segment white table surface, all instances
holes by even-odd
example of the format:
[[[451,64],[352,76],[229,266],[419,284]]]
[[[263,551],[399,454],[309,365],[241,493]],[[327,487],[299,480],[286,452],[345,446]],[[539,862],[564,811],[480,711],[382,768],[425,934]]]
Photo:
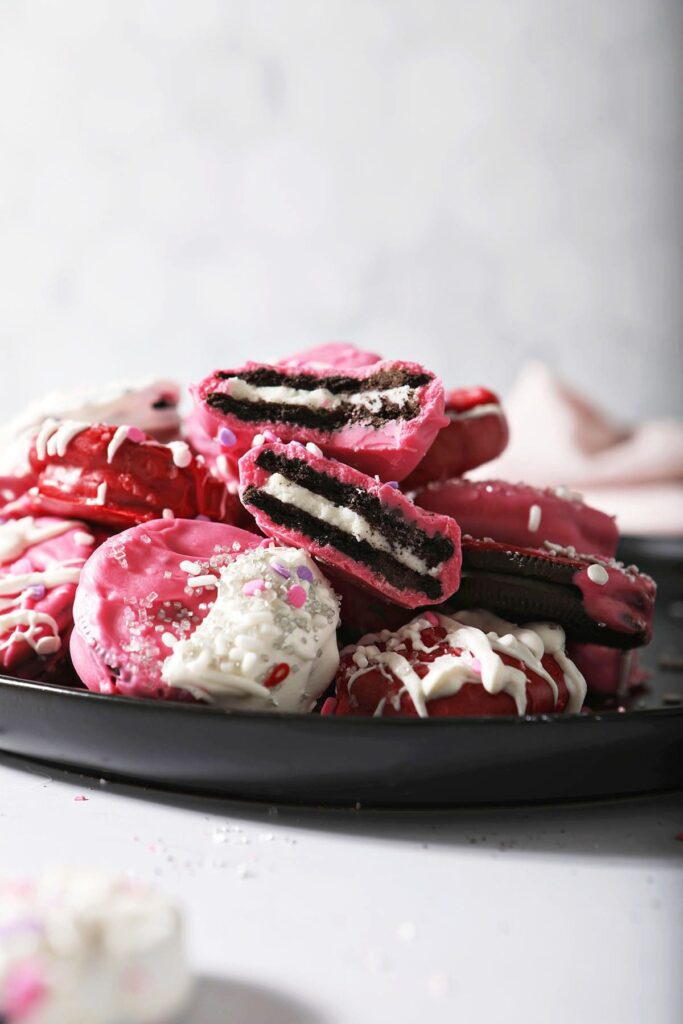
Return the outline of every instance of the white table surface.
[[[679,1024],[683,1016],[683,840],[683,799],[680,794],[573,806],[414,812],[331,811],[265,807],[166,794],[90,780],[0,757],[0,871],[12,875],[32,873],[54,863],[96,864],[127,871],[154,882],[181,901],[187,916],[191,954],[200,979],[197,1003],[186,1024],[379,1024],[383,1022],[511,1022],[567,1024]]]

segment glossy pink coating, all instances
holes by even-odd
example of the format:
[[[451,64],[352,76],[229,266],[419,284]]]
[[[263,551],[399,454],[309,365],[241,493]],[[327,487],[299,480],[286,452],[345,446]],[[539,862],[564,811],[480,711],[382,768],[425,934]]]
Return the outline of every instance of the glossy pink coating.
[[[586,680],[589,695],[601,697],[616,697],[627,696],[629,692],[643,685],[651,675],[639,665],[637,649],[623,650],[587,643],[567,641],[567,654],[584,676]]]
[[[250,502],[249,488],[264,488],[272,474],[258,465],[257,461],[261,452],[271,452],[278,456],[304,463],[314,471],[353,488],[357,488],[376,499],[382,511],[398,513],[401,521],[416,527],[430,538],[439,535],[446,541],[451,554],[445,557],[438,574],[441,590],[438,600],[445,600],[459,587],[461,558],[460,531],[457,522],[451,517],[438,515],[419,509],[399,491],[339,462],[311,452],[299,445],[276,442],[253,448],[240,460],[240,497],[262,531],[283,544],[305,549],[312,556],[372,594],[406,608],[413,608],[430,602],[420,590],[392,585],[381,572],[330,545],[317,542],[295,528],[282,525],[273,521],[268,514]]]
[[[288,367],[299,367],[309,365],[319,365],[335,367],[342,369],[359,368],[372,365],[381,361],[382,357],[378,354],[360,349],[350,343],[340,342],[331,342],[304,350],[278,361],[278,365]]]
[[[362,381],[371,376],[383,372],[404,371],[427,377],[427,382],[416,389],[418,408],[417,414],[411,419],[394,419],[377,426],[373,425],[370,418],[363,422],[347,423],[339,429],[326,430],[270,419],[245,422],[231,412],[223,412],[206,401],[213,394],[230,395],[231,380],[236,374],[263,369],[288,369],[251,362],[232,370],[216,371],[190,389],[197,404],[198,412],[196,421],[207,435],[215,437],[221,426],[228,426],[238,439],[230,457],[237,458],[249,450],[255,436],[269,431],[282,442],[296,441],[315,443],[325,454],[370,475],[377,475],[383,480],[401,481],[415,467],[448,421],[444,415],[444,393],[441,381],[418,364],[404,361],[383,361],[363,368],[344,369],[344,375]],[[315,379],[330,377],[330,368],[308,366],[295,370]]]
[[[415,503],[431,511],[452,516],[458,520],[463,534],[521,546],[538,548],[549,542],[565,547],[573,547],[579,552],[611,557],[616,553],[619,535],[614,518],[585,504],[574,496],[562,497],[558,491],[538,489],[524,484],[514,484],[499,480],[477,481],[460,478],[429,486],[415,492]]]
[[[71,656],[80,678],[89,689],[97,692],[149,698],[183,699],[183,690],[166,686],[161,679],[162,664],[172,651],[162,638],[168,633],[174,638],[189,636],[207,614],[215,596],[214,587],[189,587],[188,582],[193,575],[217,574],[217,566],[258,545],[261,538],[229,525],[195,520],[161,519],[141,524],[112,537],[97,550],[83,571],[74,606],[74,630],[71,641]]]
[[[68,653],[68,639],[73,621],[72,612],[78,577],[86,561],[99,541],[89,527],[79,522],[52,517],[10,519],[0,526],[0,669],[23,677],[40,678],[51,673]]]
[[[499,456],[507,446],[509,435],[507,419],[496,393],[481,387],[451,389],[445,393],[445,410],[449,423],[439,434],[430,449],[405,482],[405,487],[412,490],[434,481],[439,481],[459,476]]]

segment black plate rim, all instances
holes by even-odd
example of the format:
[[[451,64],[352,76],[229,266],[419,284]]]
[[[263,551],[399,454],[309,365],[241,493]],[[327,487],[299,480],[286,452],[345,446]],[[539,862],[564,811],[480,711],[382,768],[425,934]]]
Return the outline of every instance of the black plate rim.
[[[70,688],[48,683],[0,675],[0,689],[20,689],[73,699],[123,707],[130,709],[137,708],[142,713],[203,715],[215,719],[261,722],[324,721],[342,728],[356,727],[367,728],[433,728],[451,729],[464,728],[472,724],[514,727],[554,723],[561,724],[592,723],[604,721],[642,720],[683,718],[683,706],[628,710],[624,711],[600,710],[586,714],[556,714],[436,717],[432,718],[353,716],[343,716],[296,713],[271,714],[245,711],[221,712],[215,709],[197,704],[104,694]]]

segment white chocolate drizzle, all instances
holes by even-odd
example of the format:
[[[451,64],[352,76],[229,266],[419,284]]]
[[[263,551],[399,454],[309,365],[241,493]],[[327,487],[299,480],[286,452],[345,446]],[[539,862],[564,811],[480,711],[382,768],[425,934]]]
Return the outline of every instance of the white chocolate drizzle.
[[[47,456],[63,458],[68,446],[73,439],[91,425],[87,422],[67,419],[62,421],[48,418],[42,424],[35,440],[36,455],[40,461],[45,461]]]
[[[76,524],[72,521],[62,520],[38,525],[32,515],[15,520],[10,520],[0,525],[0,565],[15,561],[21,557],[28,549],[34,545],[58,536],[73,528]],[[84,533],[83,536],[88,536],[92,542],[90,535]]]
[[[446,416],[452,421],[459,421],[481,417],[489,415],[496,415],[500,417],[504,414],[500,405],[496,403],[485,403],[476,405],[469,409],[460,411],[446,409]]]
[[[128,425],[119,425],[107,447],[107,462],[111,464],[119,448],[128,437],[129,427]]]

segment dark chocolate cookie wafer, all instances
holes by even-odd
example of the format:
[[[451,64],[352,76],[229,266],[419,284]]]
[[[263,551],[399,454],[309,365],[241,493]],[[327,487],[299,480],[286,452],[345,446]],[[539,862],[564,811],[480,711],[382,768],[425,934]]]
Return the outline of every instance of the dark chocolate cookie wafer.
[[[545,620],[558,622],[574,639],[620,648],[638,647],[648,643],[651,637],[656,586],[650,577],[640,573],[635,566],[625,566],[615,560],[580,554],[554,545],[545,550],[515,547],[488,540],[462,539],[462,576],[460,588],[448,602],[448,609],[483,607],[513,621]]]

